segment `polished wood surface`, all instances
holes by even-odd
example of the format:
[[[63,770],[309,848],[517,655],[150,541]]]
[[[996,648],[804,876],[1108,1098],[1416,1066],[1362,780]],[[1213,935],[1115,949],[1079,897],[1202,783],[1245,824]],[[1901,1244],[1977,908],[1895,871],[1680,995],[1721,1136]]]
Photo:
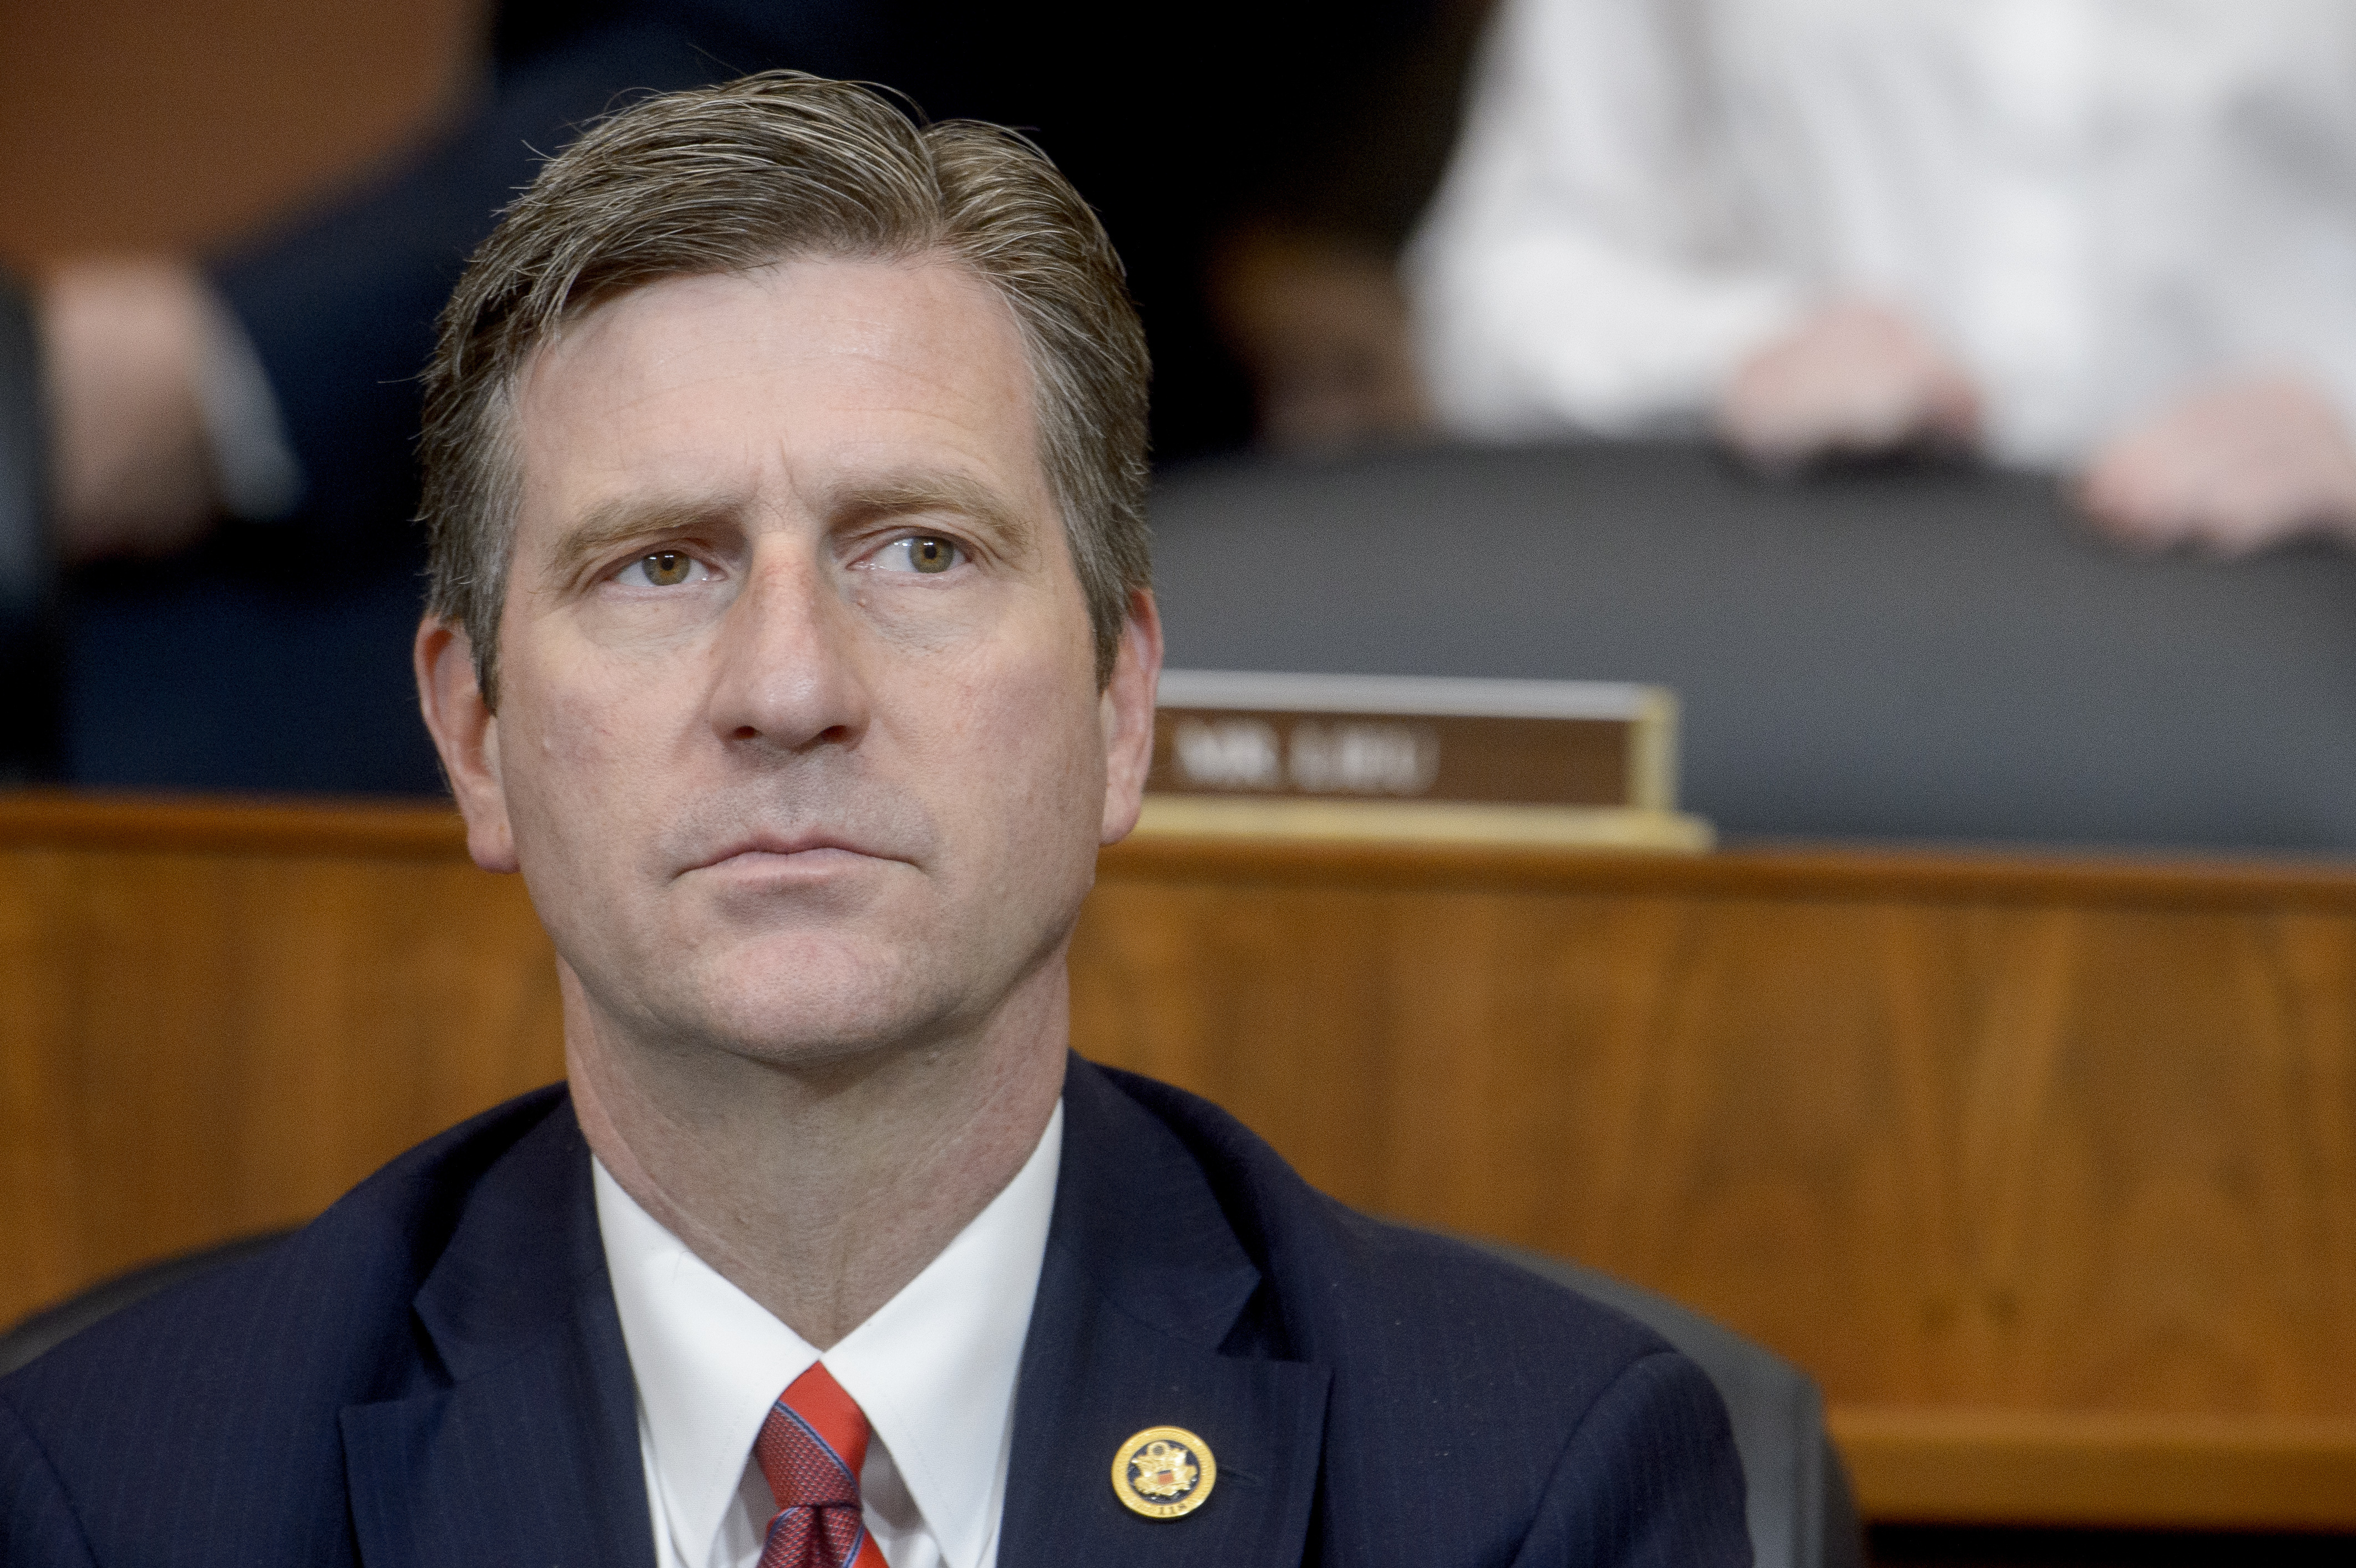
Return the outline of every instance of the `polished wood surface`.
[[[1789,1355],[1823,1381],[1867,1511],[1876,1518],[2356,1528],[2356,869],[1766,849],[1703,857],[1157,841],[1108,850],[1073,952],[1075,1040],[1086,1053],[1205,1092],[1273,1140],[1313,1182],[1363,1207],[1549,1249],[1665,1290]],[[475,871],[446,813],[21,799],[0,804],[0,1319],[139,1259],[310,1213],[401,1147],[561,1069],[550,956],[518,881]]]
[[[1262,853],[1157,844],[1111,858],[1074,955],[1076,1028],[1085,1051],[1201,1090],[1273,1140],[1313,1182],[1360,1206],[1571,1255],[1691,1303],[1809,1367],[1842,1416],[1864,1500],[1876,1517],[2356,1525],[2356,875],[2326,867],[2156,865],[1987,856],[1748,853],[1694,859],[1446,853]],[[2125,1458],[2091,1418],[2128,1419],[2147,1441]],[[2276,1488],[2176,1483],[2210,1471],[2285,1477]]]
[[[2356,1491],[2356,1423],[2174,1413],[2166,1415],[1878,1406],[1832,1408],[1827,1419],[1869,1518],[1881,1521],[2306,1531],[2348,1531]]]
[[[299,807],[138,806],[32,798],[0,806],[0,1321],[144,1260],[309,1217],[402,1147],[562,1071],[552,960],[519,883],[474,869],[449,812],[402,807],[326,813]]]

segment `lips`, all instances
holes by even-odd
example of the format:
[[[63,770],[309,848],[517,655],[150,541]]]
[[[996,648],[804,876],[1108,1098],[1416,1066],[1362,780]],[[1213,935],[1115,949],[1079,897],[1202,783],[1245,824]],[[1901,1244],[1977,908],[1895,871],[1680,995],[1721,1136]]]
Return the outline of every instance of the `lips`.
[[[712,869],[750,855],[786,857],[824,850],[832,850],[880,859],[901,859],[880,848],[840,835],[814,831],[790,835],[758,833],[728,843],[715,852],[686,867],[687,871]]]
[[[755,799],[734,790],[687,791],[671,818],[658,831],[650,870],[673,878],[730,867],[745,873],[764,865],[782,873],[799,864],[815,872],[843,856],[922,867],[939,845],[939,833],[927,813],[905,794],[863,779],[837,778],[813,768],[773,784],[765,780]]]

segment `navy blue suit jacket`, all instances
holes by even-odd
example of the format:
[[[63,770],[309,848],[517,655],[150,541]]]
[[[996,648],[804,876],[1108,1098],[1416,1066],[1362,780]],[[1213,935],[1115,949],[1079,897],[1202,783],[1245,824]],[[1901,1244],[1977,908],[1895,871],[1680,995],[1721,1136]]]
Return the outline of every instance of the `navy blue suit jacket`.
[[[1019,1383],[1001,1564],[1398,1565],[1747,1564],[1741,1476],[1718,1395],[1700,1371],[1646,1329],[1599,1305],[1450,1243],[1374,1222],[1314,1192],[1240,1124],[1181,1091],[1075,1061],[1067,1078],[1066,1141],[1051,1232]],[[404,1156],[272,1252],[124,1310],[0,1383],[0,1560],[16,1568],[95,1564],[649,1565],[652,1550],[631,1378],[592,1204],[589,1154],[561,1088],[512,1102]],[[1191,1516],[1153,1521],[1124,1510],[1108,1479],[1117,1445],[1157,1424],[1199,1433],[1219,1462],[1215,1493]]]

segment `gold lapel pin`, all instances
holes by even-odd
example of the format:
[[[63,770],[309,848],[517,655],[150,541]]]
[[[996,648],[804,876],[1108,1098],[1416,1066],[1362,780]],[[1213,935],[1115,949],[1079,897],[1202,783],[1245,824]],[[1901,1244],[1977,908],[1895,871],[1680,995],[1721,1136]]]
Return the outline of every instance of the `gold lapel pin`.
[[[1178,1426],[1151,1426],[1134,1435],[1118,1448],[1111,1468],[1112,1486],[1121,1503],[1136,1514],[1155,1519],[1174,1519],[1194,1510],[1209,1498],[1216,1480],[1216,1463],[1207,1445],[1194,1434]]]

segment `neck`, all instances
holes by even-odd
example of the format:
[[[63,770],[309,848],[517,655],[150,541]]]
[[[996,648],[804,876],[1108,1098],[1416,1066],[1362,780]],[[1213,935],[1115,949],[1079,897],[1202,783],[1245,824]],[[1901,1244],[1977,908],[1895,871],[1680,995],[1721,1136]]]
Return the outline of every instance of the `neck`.
[[[638,1048],[594,1008],[570,967],[561,963],[571,1093],[584,1136],[604,1166],[630,1196],[703,1260],[819,1349],[829,1349],[905,1287],[1008,1184],[1034,1149],[1061,1093],[1068,1025],[1067,973],[1059,952],[970,1037],[866,1050],[817,1063],[779,1064],[722,1050],[661,1051]]]

